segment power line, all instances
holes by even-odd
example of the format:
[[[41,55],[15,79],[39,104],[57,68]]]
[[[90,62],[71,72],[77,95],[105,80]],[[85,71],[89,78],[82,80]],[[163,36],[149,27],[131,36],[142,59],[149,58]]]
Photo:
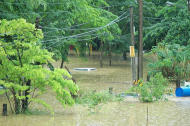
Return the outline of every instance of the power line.
[[[51,36],[49,37],[56,38],[58,39],[53,39],[56,40],[64,37],[62,36]],[[86,35],[80,37],[90,36],[93,37],[95,35],[97,36],[96,32],[95,34],[86,34]],[[53,40],[52,39],[49,39],[50,40],[45,41],[47,40],[43,41],[46,42]],[[98,35],[100,35],[104,34],[102,33],[100,34]],[[44,42],[42,42],[42,43],[43,43]],[[50,43],[51,43],[52,42],[50,42]]]
[[[102,36],[103,33],[104,34],[103,32],[102,34],[94,36],[94,37],[89,38],[87,39],[88,38],[84,39],[77,39],[77,41],[86,41],[94,39],[98,37]],[[52,45],[54,45],[54,43],[52,42],[49,43]],[[49,48],[52,47],[54,46],[49,46]],[[48,49],[48,47],[45,48]],[[62,43],[64,43],[63,41]]]
[[[64,29],[72,29],[74,27],[83,26],[81,25],[90,24],[88,22],[86,23],[84,23],[73,25],[72,26],[63,28]],[[43,33],[56,32],[52,30],[53,31],[43,32]],[[48,30],[48,28],[57,30],[57,28],[55,28],[47,27]],[[44,28],[42,25],[42,30]],[[45,27],[45,29],[46,29],[46,28]]]
[[[121,18],[121,17],[127,13],[127,11],[125,12],[121,15],[106,25],[93,30],[79,34],[66,37],[61,38],[57,38],[60,40],[67,38],[74,38],[78,37],[76,36],[81,37],[81,35],[83,35],[93,32],[97,31],[109,26],[114,24],[124,19],[125,18],[129,17],[128,16]],[[48,49],[51,45],[52,48],[53,46],[54,45],[59,42],[56,42],[52,44],[47,47]],[[47,40],[50,41],[57,40],[57,39],[53,39],[51,40]],[[119,19],[120,18],[122,19]]]
[[[71,38],[69,39],[74,38],[78,38],[83,37],[91,34],[88,33],[92,33],[100,30],[114,24],[117,22],[121,21],[119,20],[123,20],[123,19],[128,17],[128,16],[121,18],[121,17],[127,13],[127,11],[125,12],[121,15],[109,23],[104,26],[99,27],[95,28],[88,28],[84,30],[89,30],[91,31],[84,32],[80,34],[73,35],[60,38],[57,38],[60,40],[68,38],[68,39]],[[51,39],[53,40],[41,41],[44,42],[56,40],[58,39]],[[70,28],[70,30],[75,30],[77,29]],[[67,29],[69,28],[64,28]],[[0,3],[2,3],[1,1]],[[80,23],[79,25],[81,25]],[[73,27],[72,25],[71,27]],[[56,44],[55,42],[54,44]]]
[[[67,28],[69,27],[65,28],[55,28],[47,27],[43,27],[43,29],[50,29],[54,30],[52,29],[60,31],[58,30],[68,30],[72,31],[81,30],[93,30],[99,28],[101,27],[92,28],[94,27],[90,28],[86,28],[80,29],[82,28],[78,28],[72,29],[74,28]]]
[[[80,29],[82,28],[75,29],[77,28],[73,29],[75,28],[55,28],[47,27],[43,27],[43,29],[47,29],[58,30],[58,31],[63,30],[68,30],[72,31],[81,30],[92,30],[97,28],[88,28]]]
[[[73,38],[81,37],[86,36],[84,35],[88,35],[88,33],[96,32],[97,31],[109,26],[116,23],[115,21],[117,21],[115,20],[121,21],[119,20],[118,19],[123,16],[126,12],[120,16],[112,21],[106,25],[101,27],[99,27],[93,30],[87,32],[83,32],[83,33],[69,36],[61,38],[59,39]],[[50,40],[48,40],[46,41],[51,41],[56,40],[58,39],[54,39]],[[128,17],[127,15],[125,18]],[[122,19],[123,21],[123,18]],[[83,36],[82,36],[82,35],[83,35]]]
[[[65,37],[54,39],[49,40],[45,41],[41,41],[42,43],[45,42],[51,41],[59,39],[60,40],[68,38],[72,39],[73,38],[77,38],[78,36],[78,38],[91,35],[96,35],[94,34],[89,34],[87,33],[91,33],[102,29],[109,26],[114,24],[128,17],[129,16],[126,16],[122,18],[121,17],[126,14],[126,12],[124,13],[117,18],[112,21],[106,25],[101,27],[97,27],[96,29],[90,31],[75,35],[73,35]],[[10,32],[2,34],[0,34],[1,35],[5,35],[9,33],[12,33]],[[77,25],[81,25],[83,24],[79,24]],[[13,37],[16,38],[18,37]],[[56,44],[55,42],[54,44]],[[122,19],[119,19],[120,18]]]

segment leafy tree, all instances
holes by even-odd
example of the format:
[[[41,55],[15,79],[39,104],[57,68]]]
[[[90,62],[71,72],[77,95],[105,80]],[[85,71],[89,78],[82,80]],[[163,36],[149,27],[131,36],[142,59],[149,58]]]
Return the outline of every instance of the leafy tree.
[[[71,45],[72,45],[83,54],[84,50],[89,47],[85,44],[91,43],[93,39],[97,38],[101,40],[113,39],[114,37],[113,33],[114,34],[119,34],[120,30],[117,24],[115,23],[111,24],[111,26],[109,26],[111,21],[112,21],[117,18],[117,16],[99,7],[108,5],[105,1],[101,0],[97,1],[91,0],[73,1],[68,1],[68,3],[65,2],[65,0],[61,0],[63,1],[58,1],[62,3],[66,6],[52,5],[51,4],[48,8],[55,11],[65,11],[65,13],[56,13],[55,15],[49,14],[45,15],[42,20],[42,26],[44,25],[43,29],[48,33],[45,37],[44,42],[45,47],[48,47],[48,49],[59,53],[61,57],[57,56],[62,59],[62,64],[66,58],[68,53],[69,47]],[[52,32],[46,29],[46,26],[50,27],[56,32]],[[68,6],[66,4],[70,3]],[[64,56],[65,58],[63,58],[63,54]],[[78,48],[83,47],[80,49]],[[64,51],[61,50],[64,49]],[[48,22],[50,21],[51,23]]]
[[[173,45],[161,43],[157,45],[159,46],[152,49],[152,52],[156,58],[155,62],[150,64],[149,66],[150,66],[152,74],[154,74],[158,72],[162,72],[163,76],[169,78],[169,79],[178,81],[179,80],[190,80],[190,68],[189,70],[190,64],[190,57],[189,46],[181,46],[178,44],[171,44]]]
[[[114,37],[113,33],[117,35],[120,31],[116,23],[111,24],[111,26],[108,25],[110,22],[117,18],[117,16],[100,7],[109,5],[103,0],[56,0],[30,0],[26,1],[22,0],[21,1],[13,0],[8,1],[3,1],[0,7],[0,11],[4,12],[0,17],[4,19],[13,19],[21,17],[32,23],[34,23],[37,17],[41,18],[40,19],[40,25],[44,33],[44,40],[41,44],[50,51],[55,53],[56,57],[64,62],[67,58],[68,50],[70,45],[74,45],[76,47],[80,47],[85,43],[91,43],[92,39],[97,37],[103,39],[113,39]],[[102,35],[103,32],[107,33],[107,37]],[[107,25],[107,27],[103,26]]]
[[[52,72],[45,67],[48,62],[53,62],[52,56],[53,54],[49,52],[45,49],[41,49],[40,41],[43,37],[43,34],[41,30],[35,28],[35,25],[28,23],[23,19],[19,19],[15,20],[10,20],[12,21],[2,20],[0,22],[0,67],[1,71],[0,76],[0,84],[4,86],[5,90],[1,91],[1,93],[10,93],[10,98],[14,99],[12,104],[10,99],[11,108],[12,106],[16,114],[21,112],[25,112],[28,108],[29,103],[33,101],[36,102],[41,103],[47,107],[48,105],[43,101],[35,97],[43,93],[47,90],[47,87],[51,87],[51,88],[56,94],[56,98],[64,105],[73,105],[74,101],[71,95],[76,95],[78,90],[77,84],[76,86],[71,79],[71,77],[67,71],[63,69],[56,69]]]
[[[144,44],[147,49],[151,49],[153,45],[154,46],[156,45],[160,42],[163,42],[172,44],[177,43],[175,44],[186,45],[189,43],[190,33],[189,35],[190,21],[190,17],[188,12],[187,11],[187,7],[185,6],[186,2],[180,0],[172,6],[164,6],[156,15],[161,18],[161,17],[164,18],[160,21],[162,22],[157,23],[146,29],[146,34],[145,39],[144,37],[145,42]]]

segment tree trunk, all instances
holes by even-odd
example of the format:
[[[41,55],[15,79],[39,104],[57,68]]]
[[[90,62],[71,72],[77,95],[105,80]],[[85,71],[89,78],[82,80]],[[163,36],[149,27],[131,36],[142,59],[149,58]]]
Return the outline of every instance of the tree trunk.
[[[180,86],[180,80],[176,80],[176,88],[179,88]]]
[[[190,11],[190,0],[187,0],[188,7],[188,11]]]
[[[29,102],[28,101],[28,97],[25,96],[28,96],[29,94],[29,92],[30,88],[28,89],[24,92],[24,96],[26,97],[24,100],[22,100],[22,112],[25,112],[28,108]],[[26,82],[26,86],[29,86],[29,88],[31,84],[31,80],[29,80]]]
[[[91,56],[90,43],[88,46],[88,55]]]
[[[103,42],[99,43],[101,44],[100,47],[100,66],[102,69],[103,65]]]
[[[108,53],[109,59],[109,66],[113,65],[112,64],[112,51],[110,43],[109,46],[109,55]]]
[[[126,62],[127,58],[126,51],[124,51],[123,54],[123,60],[125,60]]]
[[[89,56],[92,56],[92,51],[93,49],[92,44],[89,44]]]
[[[20,109],[21,108],[20,105],[20,100],[16,98],[14,100],[15,104],[15,108],[13,109],[15,109],[15,113],[18,114],[21,112]],[[16,96],[15,95],[15,97],[16,97]]]
[[[63,57],[62,59],[60,68],[62,69],[63,67],[64,61]]]
[[[11,89],[13,95],[14,103],[14,112],[17,114],[21,113],[20,112],[20,100],[16,98],[16,93],[14,89],[12,87],[12,91]]]

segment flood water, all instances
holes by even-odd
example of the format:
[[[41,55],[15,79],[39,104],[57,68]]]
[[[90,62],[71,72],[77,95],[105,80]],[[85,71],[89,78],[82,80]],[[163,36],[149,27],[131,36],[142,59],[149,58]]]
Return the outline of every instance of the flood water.
[[[127,98],[121,102],[113,102],[105,104],[99,105],[96,109],[94,114],[90,112],[87,107],[80,105],[74,105],[73,107],[63,108],[60,104],[55,98],[54,93],[50,92],[41,96],[46,102],[53,106],[55,113],[53,116],[40,105],[32,103],[30,107],[34,114],[26,115],[12,115],[9,110],[8,116],[4,117],[0,115],[0,126],[190,126],[190,98],[180,98],[170,97],[168,102],[145,103],[140,103],[137,99],[133,98]],[[123,92],[130,87],[131,75],[130,61],[124,61],[119,57],[115,57],[112,68],[105,64],[104,68],[99,68],[99,63],[97,57],[92,57],[88,60],[75,57],[71,57],[67,66],[69,68],[81,89],[82,90],[95,90],[99,91],[104,90],[108,90],[109,87],[113,87],[115,93]],[[97,70],[88,72],[82,71],[73,71],[72,69],[77,67],[90,67],[97,68]],[[0,113],[2,110],[2,104],[7,102],[4,96],[0,96]],[[104,63],[108,65],[108,60],[105,60]],[[59,62],[54,65],[59,66]],[[146,70],[145,75],[146,77]]]

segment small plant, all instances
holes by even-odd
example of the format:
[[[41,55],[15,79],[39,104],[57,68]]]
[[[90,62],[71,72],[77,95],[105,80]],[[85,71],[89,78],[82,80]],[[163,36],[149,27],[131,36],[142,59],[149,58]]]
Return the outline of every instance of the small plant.
[[[157,101],[163,98],[164,94],[166,93],[168,84],[167,79],[165,79],[161,73],[157,73],[154,77],[151,77],[149,82],[144,82],[141,80],[137,82],[136,86],[132,87],[132,91],[133,91],[137,92],[140,96],[139,97],[140,101],[145,102],[150,102]]]
[[[88,107],[91,111],[95,109],[96,107],[97,106],[103,103],[103,104],[109,102],[120,101],[123,99],[119,96],[116,96],[112,94],[111,94],[107,91],[98,92],[94,91],[90,91],[90,92],[81,93],[81,95],[76,99],[76,103],[79,104],[87,105]]]

